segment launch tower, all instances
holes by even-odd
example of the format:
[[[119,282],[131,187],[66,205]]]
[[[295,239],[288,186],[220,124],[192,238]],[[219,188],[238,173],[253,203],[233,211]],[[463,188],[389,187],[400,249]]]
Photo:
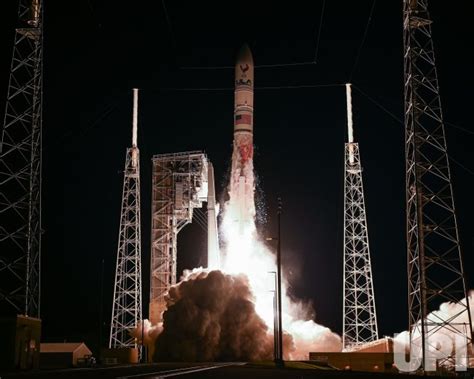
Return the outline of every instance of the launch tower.
[[[405,117],[406,191],[407,220],[408,302],[411,351],[422,359],[423,370],[426,370],[425,363],[432,364],[427,359],[427,351],[436,348],[433,336],[438,333],[450,335],[455,334],[468,344],[472,342],[472,323],[469,307],[453,197],[451,178],[436,68],[431,29],[432,22],[429,15],[427,0],[404,0],[403,13],[404,45]],[[450,302],[457,307],[458,313],[447,320],[438,314],[427,318],[428,314],[439,307],[442,302]],[[452,354],[456,353],[453,345]]]
[[[109,344],[109,348],[137,348],[137,340],[129,332],[136,328],[142,319],[142,281],[141,258],[140,175],[140,169],[139,150],[137,144],[138,107],[138,89],[134,89],[132,147],[127,149],[125,166],[118,245],[112,314]]]
[[[343,284],[344,288],[343,303],[343,349],[347,351],[352,350],[368,342],[375,341],[378,337],[377,323],[369,245],[361,166],[358,143],[354,142],[353,134],[351,84],[346,84],[348,131],[348,141],[345,145],[344,216],[344,267]]]
[[[41,245],[41,167],[42,95],[42,56],[43,24],[42,16],[43,6],[41,0],[19,0],[18,23],[15,33],[8,91],[3,126],[0,139],[0,313],[5,316],[23,314],[32,317],[40,317],[40,267]]]
[[[213,169],[205,154],[199,151],[155,155],[152,160],[152,214],[151,237],[151,266],[149,319],[154,325],[162,320],[162,314],[166,307],[165,297],[171,285],[176,284],[177,280],[177,241],[178,233],[188,224],[192,221],[194,208],[201,208],[203,202],[208,201],[208,267],[213,268],[219,268],[219,254],[217,236],[217,225],[215,207],[215,198]]]

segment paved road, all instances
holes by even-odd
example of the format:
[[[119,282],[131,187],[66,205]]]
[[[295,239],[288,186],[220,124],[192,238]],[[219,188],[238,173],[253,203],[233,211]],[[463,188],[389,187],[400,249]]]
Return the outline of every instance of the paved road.
[[[59,379],[94,378],[109,379],[138,379],[167,378],[178,377],[186,374],[186,379],[199,374],[205,371],[212,370],[230,365],[235,366],[242,365],[245,363],[161,363],[159,364],[124,365],[109,367],[81,368],[53,370],[41,370],[21,372],[0,373],[0,379],[40,379],[44,378]]]
[[[341,378],[352,379],[415,379],[414,375],[408,375],[392,373],[377,373],[357,372],[330,370],[325,370],[306,367],[307,368],[287,368],[265,367],[258,365],[249,364],[242,366],[229,366],[217,368],[211,371],[204,371],[192,376],[192,378],[214,378],[235,379],[240,378],[251,379],[255,378],[274,379],[308,379],[312,378],[317,379],[337,379]],[[431,379],[440,379],[440,377],[432,376]],[[185,376],[177,379],[189,379]]]
[[[83,368],[60,370],[41,370],[33,372],[0,373],[0,379],[40,379],[44,378],[59,379],[93,378],[106,379],[148,379],[171,378],[183,379],[206,378],[222,378],[226,379],[243,378],[247,379],[260,378],[284,379],[288,378],[297,379],[307,379],[311,378],[322,379],[335,379],[343,377],[349,379],[414,379],[413,375],[349,372],[321,369],[306,363],[290,363],[284,368],[279,368],[270,363],[264,364],[240,363],[161,363],[157,364],[137,365],[128,365],[109,367]]]

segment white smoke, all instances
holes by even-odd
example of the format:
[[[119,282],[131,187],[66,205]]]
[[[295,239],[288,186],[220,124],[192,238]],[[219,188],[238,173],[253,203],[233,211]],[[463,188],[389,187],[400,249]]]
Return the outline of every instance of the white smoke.
[[[451,302],[442,303],[438,309],[428,314],[425,326],[427,329],[426,334],[428,338],[426,345],[428,356],[435,357],[439,357],[444,353],[456,355],[456,349],[465,348],[467,340],[462,336],[470,337],[469,314],[465,311],[466,303],[466,297],[459,302],[455,303]],[[393,342],[399,346],[398,350],[403,349],[408,353],[410,350],[410,337],[412,342],[412,351],[411,353],[414,358],[421,358],[421,320],[412,329],[412,336],[408,331],[404,331],[396,335]],[[474,290],[471,290],[468,295],[469,303],[469,310],[471,317],[471,321],[474,317]],[[449,322],[449,327],[439,328],[439,325],[445,322]],[[448,367],[452,365],[452,361],[447,361],[442,364]]]

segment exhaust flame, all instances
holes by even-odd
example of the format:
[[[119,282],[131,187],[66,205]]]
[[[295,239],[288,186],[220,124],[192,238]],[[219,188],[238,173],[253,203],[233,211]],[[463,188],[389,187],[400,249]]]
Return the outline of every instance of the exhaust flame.
[[[276,264],[275,257],[258,235],[255,223],[254,178],[252,159],[241,161],[239,148],[235,144],[229,191],[229,200],[224,206],[221,230],[225,247],[221,252],[222,258],[221,270],[209,271],[198,268],[191,271],[186,271],[178,284],[170,288],[163,323],[153,327],[146,319],[144,326],[145,343],[154,351],[153,356],[155,360],[188,361],[265,360],[273,358],[273,308]],[[283,279],[282,297],[283,319],[283,351],[285,359],[308,359],[309,351],[341,351],[342,346],[340,337],[327,328],[316,323],[311,319],[300,319],[299,314],[309,314],[303,304],[292,302],[287,293],[288,283]],[[140,326],[135,333],[140,341]]]
[[[179,283],[170,289],[163,324],[155,327],[145,324],[146,333],[145,342],[156,339],[154,355],[155,360],[205,361],[232,360],[254,360],[271,359],[273,355],[273,310],[276,264],[275,256],[258,236],[255,222],[256,210],[254,195],[255,180],[252,159],[253,145],[251,136],[244,134],[235,139],[229,187],[229,201],[224,205],[222,221],[220,226],[224,247],[221,252],[221,271],[206,271],[201,269],[185,272]],[[308,359],[309,351],[342,351],[341,338],[329,329],[314,322],[311,318],[299,319],[305,307],[292,301],[287,294],[288,285],[284,277],[282,287],[283,354],[285,359]]]
[[[221,268],[224,272],[232,274],[245,274],[248,278],[250,287],[255,297],[255,307],[256,311],[270,329],[273,329],[273,295],[275,287],[276,257],[264,243],[257,233],[255,222],[254,181],[253,162],[249,160],[242,164],[239,150],[234,146],[232,161],[231,181],[229,185],[229,200],[224,206],[221,230],[225,247],[222,253],[223,262]],[[292,335],[296,349],[289,354],[289,359],[307,359],[309,351],[342,351],[341,338],[327,328],[317,324],[312,319],[300,320],[298,316],[301,312],[301,305],[293,302],[287,294],[288,282],[283,278],[282,289],[283,327],[284,331]],[[245,190],[242,191],[241,178],[245,178]]]

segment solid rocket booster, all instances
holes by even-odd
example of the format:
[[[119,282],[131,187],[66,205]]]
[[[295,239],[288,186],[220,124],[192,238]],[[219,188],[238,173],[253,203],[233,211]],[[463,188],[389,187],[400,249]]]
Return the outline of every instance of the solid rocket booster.
[[[242,167],[250,160],[253,159],[253,107],[254,97],[253,93],[254,85],[254,65],[252,55],[248,45],[245,44],[241,49],[238,56],[235,68],[234,119],[234,141],[239,152],[240,163]]]

